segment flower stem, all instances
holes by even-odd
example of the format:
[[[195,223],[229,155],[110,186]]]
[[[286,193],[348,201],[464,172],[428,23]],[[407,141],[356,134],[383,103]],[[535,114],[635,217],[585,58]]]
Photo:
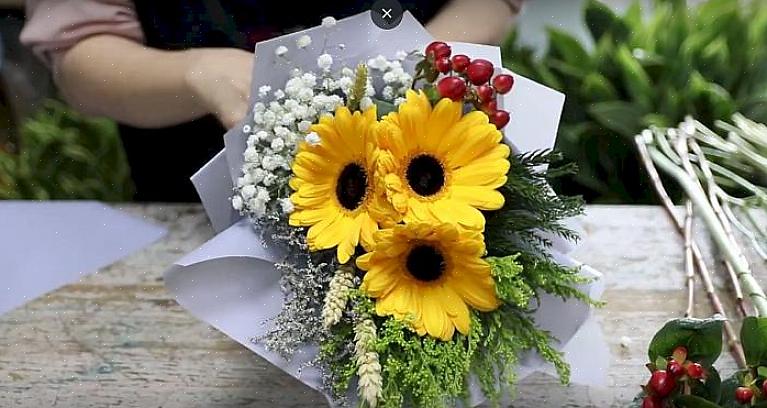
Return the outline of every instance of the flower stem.
[[[685,313],[685,317],[693,318],[694,302],[694,266],[692,246],[692,229],[693,207],[691,201],[687,200],[685,204],[686,212],[684,222],[684,235],[685,265],[687,292],[687,307]]]
[[[718,193],[720,189],[716,183],[708,161],[697,142],[693,137],[684,136],[679,139],[681,145],[690,147],[696,156],[700,169],[704,176],[708,193],[709,202],[714,212],[718,218],[729,239],[734,243],[737,242],[730,222],[723,210]],[[743,317],[747,315],[744,303],[743,292],[733,267],[729,261],[725,260],[724,264],[729,276],[735,292],[738,309]],[[683,166],[691,177],[697,178],[697,175],[693,169],[688,152],[685,148],[681,148],[679,153]]]
[[[748,262],[736,244],[730,240],[717,217],[700,185],[692,180],[687,173],[676,165],[655,147],[649,145],[647,149],[651,159],[656,164],[665,172],[677,181],[700,212],[709,229],[712,237],[733,267],[742,287],[746,289],[747,293],[759,316],[767,316],[767,297],[752,274]]]
[[[725,319],[723,323],[725,334],[728,340],[728,346],[733,357],[740,368],[744,368],[747,366],[742,346],[734,329],[717,294],[711,278],[711,274],[704,260],[701,251],[693,238],[690,247],[704,288],[714,311]],[[636,143],[642,163],[650,178],[655,191],[672,223],[680,235],[684,234],[685,225],[682,219],[678,217],[674,211],[674,203],[670,198],[661,180],[658,172],[649,154],[642,136],[636,136]]]

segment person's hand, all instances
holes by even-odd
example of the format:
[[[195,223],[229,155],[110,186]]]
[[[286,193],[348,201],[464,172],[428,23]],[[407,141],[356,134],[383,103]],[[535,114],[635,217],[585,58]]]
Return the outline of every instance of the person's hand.
[[[203,108],[216,116],[227,129],[232,128],[246,116],[251,83],[253,54],[238,49],[222,48],[206,48],[191,50],[194,54],[186,76],[186,81],[190,90]]]

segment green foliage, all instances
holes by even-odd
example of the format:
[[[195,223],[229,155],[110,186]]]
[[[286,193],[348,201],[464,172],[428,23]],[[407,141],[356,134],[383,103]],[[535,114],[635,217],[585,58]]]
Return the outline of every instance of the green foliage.
[[[535,295],[534,291],[527,283],[524,278],[523,272],[523,268],[516,260],[519,256],[519,254],[502,257],[487,257],[486,260],[491,266],[492,275],[496,283],[496,293],[499,299],[506,302],[521,308],[526,308],[530,301]]]
[[[578,239],[577,234],[562,224],[564,219],[582,214],[583,210],[581,198],[575,197],[567,197],[554,194],[547,183],[553,178],[564,175],[573,170],[570,166],[554,166],[562,158],[559,153],[548,151],[538,151],[520,155],[509,157],[510,165],[507,183],[499,189],[506,199],[503,209],[487,214],[485,237],[489,256],[504,256],[517,253],[531,253],[544,258],[551,241],[540,233],[542,232],[557,235],[565,239],[574,241]],[[548,170],[540,171],[540,166],[549,166]]]
[[[705,367],[710,367],[718,359],[722,349],[722,319],[700,319],[684,318],[669,321],[654,336],[649,346],[648,354],[650,362],[660,358],[666,359],[671,356],[676,347],[683,346],[688,349],[688,359],[699,363]]]
[[[12,154],[0,151],[0,199],[92,199],[108,201],[122,201],[132,199],[132,186],[128,164],[114,123],[105,119],[86,118],[74,112],[59,102],[49,101],[42,111],[22,125],[20,132],[19,154]]]
[[[743,384],[743,379],[746,373],[743,371],[738,371],[722,382],[722,388],[721,397],[718,404],[725,408],[734,408],[743,407],[735,399],[735,392],[737,388]]]
[[[505,392],[513,390],[514,383],[516,379],[514,371],[521,353],[527,350],[536,350],[543,359],[554,365],[562,383],[566,385],[569,381],[570,368],[563,358],[561,353],[551,346],[552,339],[549,334],[537,328],[532,318],[520,309],[507,304],[492,312],[477,315],[476,319],[479,324],[473,324],[473,327],[482,330],[480,347],[474,356],[473,367],[473,372],[479,380],[482,391],[494,406],[498,405]]]
[[[514,259],[522,268],[523,279],[532,291],[541,290],[565,298],[574,298],[594,304],[586,295],[577,290],[576,285],[584,284],[587,280],[580,275],[578,269],[564,266],[552,260],[548,250],[552,243],[545,234],[557,236],[573,241],[578,239],[577,234],[562,223],[567,218],[581,214],[583,210],[581,198],[555,195],[546,183],[552,179],[568,174],[574,170],[572,166],[560,166],[561,155],[555,152],[545,151],[539,151],[510,157],[511,164],[506,185],[500,189],[506,200],[504,207],[500,210],[487,214],[485,235],[488,254],[492,257],[504,257],[510,254],[518,254]],[[547,170],[541,170],[541,166],[548,166]]]
[[[678,395],[674,400],[675,405],[680,408],[717,408],[720,406],[710,401],[701,397],[693,395]]]
[[[479,338],[478,333],[472,331],[467,337],[459,334],[449,341],[440,341],[427,336],[422,338],[409,329],[404,322],[389,318],[383,322],[376,348],[381,358],[384,378],[383,407],[399,407],[409,404],[420,407],[438,407],[451,406],[454,398],[466,399],[468,387],[468,375],[472,359],[477,349]]]
[[[743,322],[741,333],[741,338],[747,363],[752,367],[763,366],[767,366],[767,318],[746,317]]]
[[[348,349],[349,339],[354,337],[353,326],[348,322],[343,321],[334,326],[330,335],[323,339],[320,345],[319,354],[319,358],[327,367],[329,372],[330,386],[331,390],[336,397],[340,398],[345,395],[351,381],[357,372],[357,365],[354,359],[353,353]]]
[[[589,0],[584,11],[584,18],[593,39],[593,49],[581,44],[571,35],[554,29],[549,30],[549,50],[540,58],[536,58],[532,50],[519,46],[513,34],[503,46],[504,65],[517,73],[527,76],[565,93],[566,99],[557,145],[567,158],[576,162],[580,170],[578,174],[562,179],[553,186],[566,194],[582,194],[588,201],[605,202],[646,203],[655,202],[652,190],[635,154],[631,138],[647,126],[674,126],[690,114],[711,128],[716,120],[728,120],[734,112],[740,112],[759,122],[767,122],[767,2],[757,1],[709,0],[690,10],[683,1],[656,1],[651,14],[643,13],[639,2],[635,2],[623,16],[618,16],[607,6],[595,0]]]
[[[718,371],[713,365],[707,369],[706,374],[705,382],[698,380],[690,380],[691,388],[691,394],[697,397],[705,399],[709,401],[719,401],[722,393],[722,381]]]

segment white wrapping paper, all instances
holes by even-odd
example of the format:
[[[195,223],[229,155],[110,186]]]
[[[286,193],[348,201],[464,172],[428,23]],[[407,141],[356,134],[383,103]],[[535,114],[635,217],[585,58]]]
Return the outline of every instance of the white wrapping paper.
[[[165,229],[114,209],[102,203],[87,201],[0,201],[0,315],[62,285],[74,282],[157,240],[165,234]]]
[[[239,126],[225,134],[225,149],[192,178],[214,227],[220,234],[197,250],[178,261],[165,274],[167,287],[190,312],[311,387],[322,391],[319,373],[313,368],[298,369],[315,355],[316,347],[308,344],[289,362],[250,340],[268,332],[270,319],[279,313],[284,298],[279,286],[279,276],[272,264],[282,259],[278,249],[264,247],[249,221],[241,218],[232,208],[229,200],[235,180],[240,174],[247,137]],[[295,39],[309,33],[315,40],[309,48],[289,55],[294,66],[313,67],[323,44],[345,43],[345,49],[332,54],[335,64],[351,66],[380,54],[391,57],[399,50],[409,51],[423,48],[433,39],[410,13],[406,12],[400,26],[390,32],[377,28],[366,13],[341,20],[333,28],[317,27],[260,43],[256,46],[252,96],[262,84],[279,90],[288,78],[288,67],[275,56],[274,49],[282,44],[294,51]],[[542,293],[541,303],[535,314],[537,325],[553,333],[572,365],[573,380],[589,385],[605,384],[605,365],[595,363],[593,357],[607,352],[597,324],[590,321],[591,307],[575,300],[564,300]],[[564,100],[564,95],[514,73],[515,83],[512,91],[499,100],[499,106],[510,112],[511,120],[504,132],[506,141],[519,153],[553,147]],[[490,60],[497,67],[502,66],[499,47],[451,42],[452,52]],[[580,289],[598,299],[602,293],[601,274],[585,265],[581,273],[597,280]],[[524,358],[519,370],[520,377],[545,368],[540,358],[532,353]],[[570,265],[578,263],[568,257],[573,245],[554,239],[555,256],[560,262]],[[481,393],[473,389],[471,402],[474,406],[483,400]],[[316,40],[326,36],[328,42]]]

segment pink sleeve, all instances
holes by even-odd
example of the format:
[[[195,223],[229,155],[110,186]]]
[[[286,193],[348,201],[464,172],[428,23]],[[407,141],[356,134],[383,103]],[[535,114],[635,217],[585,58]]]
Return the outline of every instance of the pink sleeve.
[[[57,61],[61,55],[78,42],[86,37],[98,34],[112,34],[143,42],[143,34],[131,0],[27,0],[27,21],[19,39],[55,71]]]

